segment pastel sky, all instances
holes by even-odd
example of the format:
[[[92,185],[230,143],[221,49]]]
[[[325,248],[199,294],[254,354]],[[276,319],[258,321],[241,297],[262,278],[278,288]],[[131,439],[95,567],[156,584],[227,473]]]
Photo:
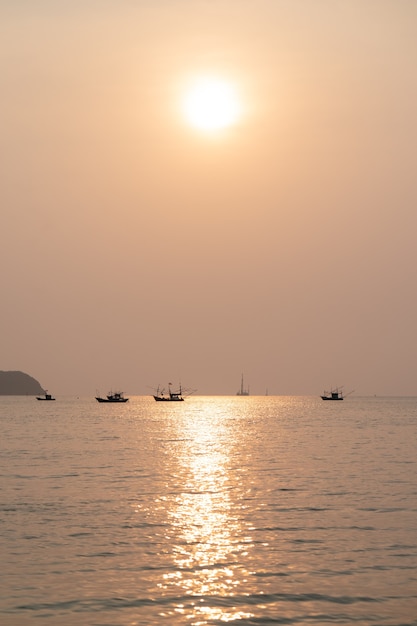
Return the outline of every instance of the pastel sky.
[[[252,394],[318,394],[335,384],[362,395],[417,395],[417,177],[417,2],[405,0],[0,0],[0,175],[2,296],[0,370],[25,370],[54,394],[85,395],[118,387],[131,394],[146,394],[159,384],[179,381],[203,394],[235,394],[243,371]],[[183,103],[189,84],[203,77],[213,77],[234,89],[241,111],[233,123],[215,132],[195,128],[183,113]]]

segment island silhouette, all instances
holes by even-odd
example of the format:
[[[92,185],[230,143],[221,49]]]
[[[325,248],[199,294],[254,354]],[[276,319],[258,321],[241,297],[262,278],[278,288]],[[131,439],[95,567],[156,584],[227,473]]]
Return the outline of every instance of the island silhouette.
[[[31,376],[21,371],[0,371],[0,395],[35,395],[45,393],[45,391],[37,380]]]

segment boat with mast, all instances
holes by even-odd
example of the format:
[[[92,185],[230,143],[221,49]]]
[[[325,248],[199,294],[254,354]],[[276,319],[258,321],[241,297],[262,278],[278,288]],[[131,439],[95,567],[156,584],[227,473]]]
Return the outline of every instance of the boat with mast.
[[[250,395],[249,390],[249,386],[246,390],[244,387],[244,381],[243,374],[242,372],[241,380],[241,384],[240,388],[237,392],[236,395],[239,396],[248,396]]]
[[[119,391],[118,392],[114,392],[110,391],[107,395],[106,397],[96,396],[96,398],[97,402],[102,403],[123,403],[128,402],[129,398],[124,397],[123,392]]]
[[[324,391],[322,396],[321,397],[322,400],[339,401],[344,400],[343,391],[343,387],[335,387],[337,388],[333,388],[329,391]]]
[[[184,398],[182,394],[182,388],[180,382],[179,388],[177,392],[172,391],[172,383],[168,383],[168,394],[165,394],[165,389],[158,386],[155,394],[153,396],[154,400],[158,402],[177,402],[184,401]]]

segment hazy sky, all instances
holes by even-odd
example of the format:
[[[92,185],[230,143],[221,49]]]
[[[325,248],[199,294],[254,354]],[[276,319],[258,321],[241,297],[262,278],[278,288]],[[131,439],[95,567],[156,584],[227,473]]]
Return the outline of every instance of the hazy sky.
[[[179,381],[203,394],[235,394],[243,371],[252,394],[317,394],[335,384],[360,394],[417,394],[417,178],[417,1],[401,0],[0,0],[0,121],[1,155],[0,178],[2,288],[0,370],[25,370],[53,393],[85,395],[118,387],[132,394],[150,394],[150,387]],[[183,115],[182,102],[189,82],[209,75],[234,87],[242,112],[234,124],[213,133],[194,128]]]

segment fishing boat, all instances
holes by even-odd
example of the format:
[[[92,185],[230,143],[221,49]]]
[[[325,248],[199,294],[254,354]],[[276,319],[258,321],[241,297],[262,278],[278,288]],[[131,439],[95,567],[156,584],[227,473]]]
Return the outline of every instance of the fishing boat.
[[[129,398],[124,397],[123,392],[109,392],[107,396],[105,397],[96,396],[96,400],[100,403],[123,403],[128,402]]]
[[[237,391],[236,395],[239,396],[248,396],[250,395],[249,390],[249,388],[245,389],[244,386],[244,382],[243,375],[242,373],[241,380],[241,384],[240,389]]]
[[[334,388],[336,389],[332,389],[329,391],[324,391],[322,396],[321,397],[322,400],[339,401],[344,400],[344,398],[342,388]]]
[[[47,390],[45,390],[45,394],[42,396],[37,396],[36,399],[42,401],[54,401],[57,399],[52,396],[52,395],[47,393]]]
[[[180,383],[179,389],[176,393],[172,391],[172,384],[168,382],[168,394],[166,394],[164,389],[158,386],[156,392],[153,396],[154,400],[160,402],[160,401],[169,402],[175,402],[184,401],[184,398],[182,394],[182,388]]]

